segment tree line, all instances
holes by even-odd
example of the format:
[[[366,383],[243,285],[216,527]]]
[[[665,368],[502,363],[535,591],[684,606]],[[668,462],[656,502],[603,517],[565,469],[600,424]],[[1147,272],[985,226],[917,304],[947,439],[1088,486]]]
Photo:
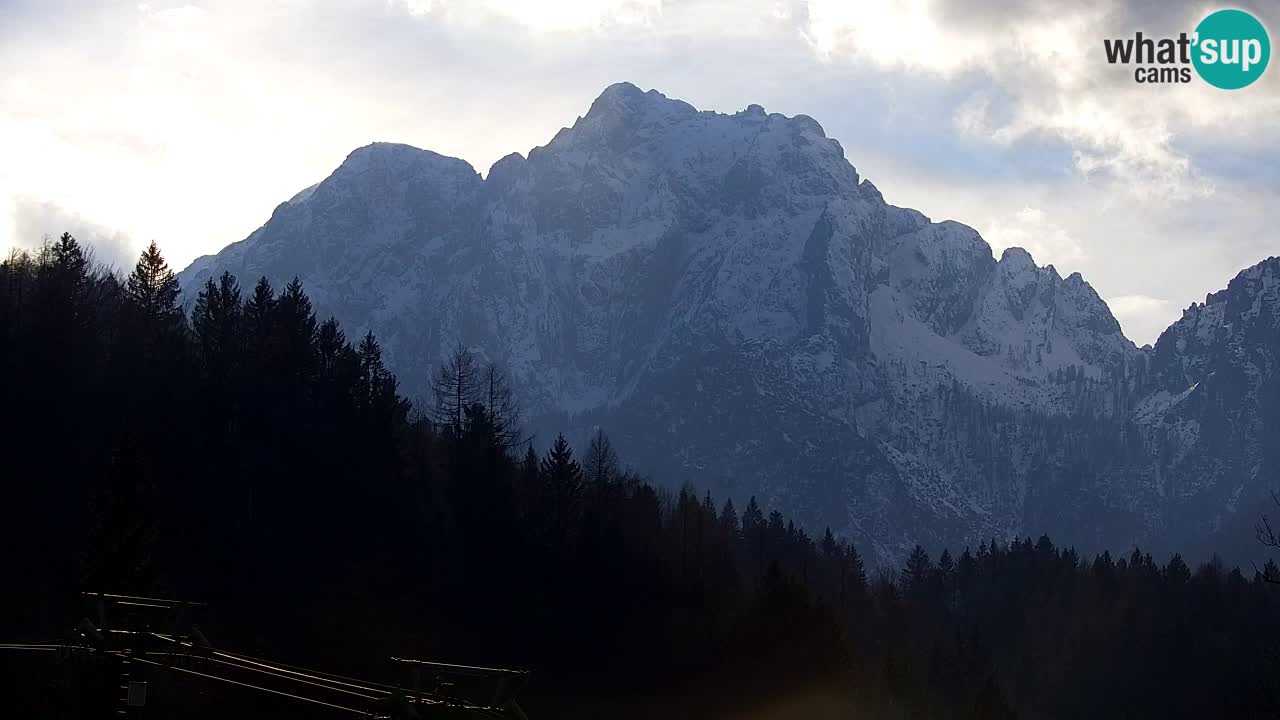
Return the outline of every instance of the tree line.
[[[438,368],[430,401],[415,406],[402,397],[372,332],[350,340],[335,320],[320,320],[299,281],[275,289],[264,277],[247,291],[228,273],[203,285],[186,313],[176,278],[153,243],[126,278],[101,268],[73,237],[65,235],[34,252],[14,252],[0,266],[1,528],[8,592],[0,593],[0,638],[42,639],[65,630],[81,589],[172,596],[211,603],[208,634],[215,644],[332,671],[385,678],[388,655],[533,669],[525,704],[531,717],[802,717],[987,718],[1273,716],[1278,712],[1276,588],[1262,576],[1211,562],[1192,569],[1176,554],[1162,564],[1140,551],[1086,558],[1041,536],[931,554],[917,545],[901,568],[870,568],[853,545],[827,531],[815,536],[751,497],[739,506],[666,477],[657,482],[628,467],[601,430],[582,448],[525,436],[512,380],[459,344]],[[0,691],[20,702],[20,688],[0,678]]]

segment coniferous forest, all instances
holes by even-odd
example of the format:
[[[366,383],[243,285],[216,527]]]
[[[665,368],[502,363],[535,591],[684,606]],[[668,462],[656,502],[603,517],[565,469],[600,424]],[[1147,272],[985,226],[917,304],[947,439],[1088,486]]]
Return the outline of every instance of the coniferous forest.
[[[710,497],[675,477],[648,478],[631,469],[643,459],[618,457],[604,429],[583,446],[525,435],[511,381],[460,346],[439,368],[432,397],[413,405],[402,396],[372,334],[349,337],[335,321],[319,318],[300,282],[273,288],[265,279],[224,277],[185,291],[194,301],[185,312],[176,278],[153,244],[126,277],[97,266],[87,249],[65,234],[33,253],[16,252],[0,265],[0,545],[3,549],[0,641],[58,638],[76,621],[82,589],[199,600],[211,606],[205,630],[213,644],[334,672],[380,678],[391,655],[532,670],[521,703],[531,718],[1135,718],[1274,717],[1280,713],[1280,594],[1274,564],[1247,571],[1124,550],[1086,558],[1050,537],[992,541],[973,548],[915,549],[899,568],[873,568],[841,538],[806,531],[759,502]],[[7,717],[41,717],[56,691],[6,655],[0,658],[0,695]],[[193,691],[187,717],[255,716],[253,700]],[[320,717],[308,708],[282,708],[271,717]]]

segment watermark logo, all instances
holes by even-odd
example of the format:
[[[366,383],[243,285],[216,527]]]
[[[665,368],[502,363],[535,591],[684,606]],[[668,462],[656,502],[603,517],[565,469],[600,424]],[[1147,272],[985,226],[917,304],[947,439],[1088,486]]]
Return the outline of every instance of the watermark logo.
[[[1228,9],[1214,12],[1202,20],[1196,28],[1199,52],[1192,55],[1194,66],[1201,78],[1215,87],[1231,90],[1245,87],[1256,81],[1267,67],[1270,55],[1270,42],[1265,28],[1253,15],[1240,10]]]
[[[1175,38],[1151,38],[1138,31],[1133,38],[1105,39],[1104,46],[1108,62],[1114,64],[1137,65],[1134,71],[1134,81],[1140,83],[1189,83],[1192,79],[1192,69],[1206,82],[1218,88],[1230,90],[1243,88],[1255,82],[1264,73],[1270,58],[1270,41],[1266,29],[1256,17],[1242,10],[1226,9],[1211,13],[1200,22],[1192,33],[1181,33]]]

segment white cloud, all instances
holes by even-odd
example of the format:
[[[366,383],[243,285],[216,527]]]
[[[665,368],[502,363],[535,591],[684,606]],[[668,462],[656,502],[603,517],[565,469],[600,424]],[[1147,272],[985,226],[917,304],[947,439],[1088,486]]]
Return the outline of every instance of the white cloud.
[[[1077,266],[1087,254],[1083,245],[1069,234],[1065,228],[1049,220],[1042,209],[1030,207],[1025,207],[1010,216],[992,218],[983,228],[982,234],[997,254],[1009,247],[1023,247],[1041,264],[1053,264],[1065,267]]]
[[[824,59],[834,60],[844,56],[886,67],[904,67],[908,69],[922,69],[946,75],[952,74],[986,58],[992,52],[983,39],[971,35],[951,32],[936,21],[927,0],[865,0],[856,4],[837,0],[816,0],[808,4],[808,26],[805,37]]]
[[[986,136],[993,134],[990,116],[990,97],[980,93],[975,93],[963,102],[956,110],[953,116],[953,120],[956,127],[960,132],[970,135]]]
[[[460,2],[448,0],[403,0],[403,5],[413,16],[436,15],[455,22],[478,25],[496,19],[512,22],[536,32],[576,32],[601,29],[613,26],[648,25],[663,11],[663,0],[526,0],[515,2],[505,2],[501,0],[475,0],[471,2]]]
[[[1106,301],[1128,337],[1139,338],[1138,342],[1143,343],[1152,342],[1170,323],[1170,316],[1175,314],[1168,300],[1141,294],[1132,294],[1107,298]]]
[[[1210,128],[1239,133],[1245,127],[1271,128],[1280,103],[1274,82],[1248,97],[1226,99],[1215,89],[1201,83],[1154,88],[1133,82],[1127,69],[1104,62],[1101,39],[1142,28],[1130,27],[1112,5],[1095,0],[1072,4],[1056,4],[1053,12],[1034,12],[1034,3],[987,24],[943,19],[946,4],[924,0],[873,0],[860,4],[820,0],[811,3],[806,35],[819,56],[831,63],[842,59],[886,69],[903,68],[954,78],[966,72],[981,73],[1013,100],[1009,119],[1005,124],[992,121],[985,91],[976,92],[960,105],[952,119],[958,130],[1005,145],[1036,137],[1054,137],[1072,146],[1075,169],[1091,181],[1104,177],[1139,201],[1157,205],[1212,194],[1213,186],[1176,145],[1178,128]],[[1187,30],[1204,14],[1199,7],[1175,13]]]
[[[892,202],[973,225],[998,248],[1020,244],[1064,274],[1079,270],[1106,297],[1137,295],[1171,299],[1164,316],[1224,284],[1238,269],[1276,251],[1271,207],[1280,206],[1274,168],[1280,143],[1280,71],[1269,71],[1256,86],[1228,95],[1202,85],[1141,87],[1101,57],[1101,38],[1139,30],[1121,0],[1087,0],[1068,6],[1046,0],[813,0],[619,0],[509,3],[496,0],[154,0],[141,6],[90,1],[9,0],[0,20],[0,241],[34,243],[32,224],[15,218],[17,202],[65,209],[137,244],[156,239],[176,266],[242,238],[267,219],[275,205],[327,175],[352,148],[380,139],[406,142],[467,159],[482,173],[496,158],[545,143],[610,83],[626,79],[708,109],[732,112],[757,102],[772,111],[813,115]],[[1149,2],[1141,12],[1162,12],[1161,31],[1180,28],[1201,9]]]
[[[51,203],[34,201],[20,197],[14,205],[12,218],[15,237],[19,238],[18,246],[30,250],[35,250],[47,239],[55,238],[66,232],[72,234],[91,254],[94,261],[107,267],[126,272],[131,269],[142,247],[125,233],[95,223],[74,212]]]
[[[1166,300],[1140,294],[1125,295],[1109,298],[1108,303],[1114,312],[1126,315],[1139,314],[1163,311],[1170,303]]]

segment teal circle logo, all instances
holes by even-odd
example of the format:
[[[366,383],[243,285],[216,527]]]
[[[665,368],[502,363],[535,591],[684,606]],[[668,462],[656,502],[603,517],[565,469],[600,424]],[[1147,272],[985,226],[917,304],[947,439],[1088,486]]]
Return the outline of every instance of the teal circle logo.
[[[1243,88],[1255,82],[1265,70],[1270,56],[1270,42],[1265,27],[1251,14],[1234,8],[1214,12],[1203,19],[1196,28],[1195,48],[1192,60],[1197,73],[1208,83],[1218,88],[1231,90]]]

